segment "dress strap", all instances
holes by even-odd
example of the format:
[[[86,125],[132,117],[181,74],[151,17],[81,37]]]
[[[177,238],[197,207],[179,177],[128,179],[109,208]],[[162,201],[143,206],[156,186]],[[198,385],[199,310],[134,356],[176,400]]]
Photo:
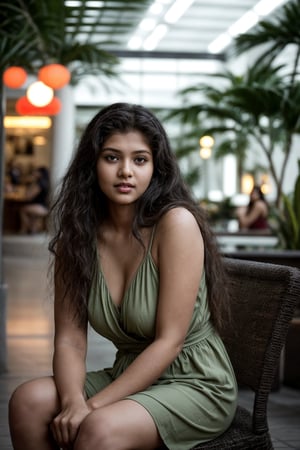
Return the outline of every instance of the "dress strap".
[[[151,234],[150,240],[149,242],[147,254],[148,252],[148,254],[151,253],[153,241],[154,239],[156,228],[156,223],[153,227]]]

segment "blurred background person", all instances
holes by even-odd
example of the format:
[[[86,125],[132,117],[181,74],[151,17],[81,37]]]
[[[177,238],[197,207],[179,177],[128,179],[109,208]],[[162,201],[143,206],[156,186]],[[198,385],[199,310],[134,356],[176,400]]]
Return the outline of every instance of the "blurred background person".
[[[255,185],[252,190],[250,194],[250,198],[248,206],[244,207],[238,208],[236,214],[239,224],[239,228],[242,230],[248,229],[253,230],[269,230],[270,228],[268,220],[269,208],[263,193],[259,185]]]
[[[20,217],[21,225],[20,232],[31,234],[42,231],[44,219],[48,214],[48,210],[49,182],[49,173],[47,167],[39,167],[34,170],[31,183],[28,186],[25,193],[26,204],[20,208]]]
[[[22,171],[20,165],[14,160],[12,160],[9,165],[8,176],[9,174],[9,182],[10,182],[12,186],[16,186],[20,184],[21,182]]]

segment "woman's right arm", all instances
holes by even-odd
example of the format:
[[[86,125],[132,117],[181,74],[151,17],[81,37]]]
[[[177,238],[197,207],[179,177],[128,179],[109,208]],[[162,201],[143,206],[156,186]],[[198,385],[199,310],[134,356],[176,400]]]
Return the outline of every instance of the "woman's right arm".
[[[84,395],[84,385],[86,373],[86,368],[85,364],[87,348],[87,325],[83,326],[79,325],[74,318],[74,308],[68,295],[64,299],[64,289],[60,276],[55,276],[55,305],[54,309],[55,325],[54,353],[53,358],[53,368],[54,378],[61,404],[61,411],[54,420],[52,426],[52,431],[57,442],[63,447],[70,445],[75,439],[79,426],[83,419],[90,411],[86,403]]]
[[[240,226],[240,228],[245,229],[246,229],[261,216],[266,216],[267,214],[267,209],[263,201],[259,200],[257,200],[253,205],[250,212],[245,211],[239,214],[237,214]]]

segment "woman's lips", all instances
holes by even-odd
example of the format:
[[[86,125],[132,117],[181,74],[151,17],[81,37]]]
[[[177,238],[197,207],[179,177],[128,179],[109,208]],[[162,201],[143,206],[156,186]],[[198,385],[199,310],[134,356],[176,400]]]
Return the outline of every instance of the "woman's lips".
[[[133,188],[134,186],[128,183],[122,183],[117,185],[116,186],[117,190],[122,193],[126,193],[130,192]]]

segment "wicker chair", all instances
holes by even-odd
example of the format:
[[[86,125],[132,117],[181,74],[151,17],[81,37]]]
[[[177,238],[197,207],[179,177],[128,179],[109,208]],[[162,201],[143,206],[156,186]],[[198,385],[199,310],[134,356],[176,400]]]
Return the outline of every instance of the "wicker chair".
[[[281,352],[284,345],[287,332],[296,304],[300,297],[300,270],[291,267],[236,259],[224,258],[229,277],[229,287],[233,327],[228,327],[224,336],[224,341],[233,365],[239,385],[251,388],[254,392],[254,400],[251,413],[239,405],[232,424],[224,434],[214,440],[197,445],[193,450],[229,450],[237,449],[246,450],[273,449],[271,438],[268,428],[267,413],[268,396],[271,390],[275,376],[278,371]]]

